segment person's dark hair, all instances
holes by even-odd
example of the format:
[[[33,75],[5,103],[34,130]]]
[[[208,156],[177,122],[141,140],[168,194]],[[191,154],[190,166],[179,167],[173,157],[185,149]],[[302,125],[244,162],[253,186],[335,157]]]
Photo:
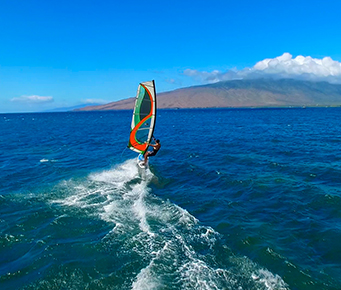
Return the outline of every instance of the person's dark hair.
[[[160,140],[158,139],[155,141],[158,143],[160,143]]]

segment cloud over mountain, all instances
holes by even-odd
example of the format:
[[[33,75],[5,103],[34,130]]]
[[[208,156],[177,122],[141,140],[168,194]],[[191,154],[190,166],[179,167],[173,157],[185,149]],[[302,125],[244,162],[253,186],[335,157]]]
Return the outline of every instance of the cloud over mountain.
[[[85,99],[81,101],[85,104],[104,104],[108,103],[108,101],[103,99]]]
[[[229,70],[224,72],[215,70],[211,72],[193,70],[189,69],[185,70],[183,74],[194,78],[204,83],[212,83],[222,81],[237,79],[248,79],[264,77],[281,78],[291,78],[304,80],[325,81],[332,83],[341,83],[341,63],[329,57],[325,57],[321,59],[313,58],[309,56],[305,57],[301,55],[294,58],[290,53],[285,53],[278,57],[265,59],[256,63],[252,68],[246,68],[242,70]]]

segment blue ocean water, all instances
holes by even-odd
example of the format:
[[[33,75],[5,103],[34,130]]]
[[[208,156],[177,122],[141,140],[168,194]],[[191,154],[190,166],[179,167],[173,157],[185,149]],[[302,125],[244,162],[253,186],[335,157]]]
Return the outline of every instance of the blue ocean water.
[[[131,111],[70,113],[0,114],[0,289],[305,289],[341,289],[341,108],[301,109],[217,109],[195,110],[158,110],[155,136],[161,140],[162,147],[158,155],[150,159],[150,169],[142,173],[136,165],[137,154],[126,148],[131,120]]]

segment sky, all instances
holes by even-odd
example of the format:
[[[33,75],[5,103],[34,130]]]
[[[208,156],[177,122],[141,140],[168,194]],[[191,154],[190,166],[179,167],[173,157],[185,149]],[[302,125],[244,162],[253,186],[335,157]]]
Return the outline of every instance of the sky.
[[[0,113],[27,112],[36,112],[88,103],[107,103],[135,96],[138,83],[155,79],[157,93],[174,90],[180,88],[226,80],[265,76],[276,76],[328,81],[334,83],[341,83],[341,1],[290,0],[284,1],[209,0],[135,1],[131,0],[117,1],[61,0],[57,1],[25,0],[0,0]]]

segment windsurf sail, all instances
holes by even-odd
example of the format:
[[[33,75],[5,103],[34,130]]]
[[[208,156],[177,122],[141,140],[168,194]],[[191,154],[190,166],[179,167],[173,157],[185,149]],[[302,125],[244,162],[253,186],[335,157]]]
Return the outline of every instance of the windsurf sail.
[[[132,118],[130,136],[128,146],[131,150],[142,154],[146,151],[151,140],[153,136],[156,118],[156,95],[155,84],[154,80],[139,84],[137,92],[133,114]]]

